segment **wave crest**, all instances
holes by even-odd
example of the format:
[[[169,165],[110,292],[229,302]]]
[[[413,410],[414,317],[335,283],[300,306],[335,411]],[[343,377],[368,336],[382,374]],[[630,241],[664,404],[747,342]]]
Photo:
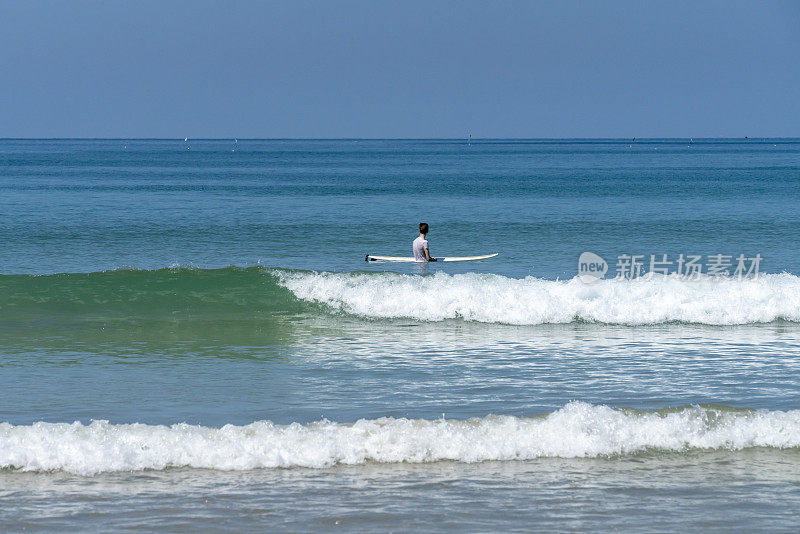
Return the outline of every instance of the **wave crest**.
[[[677,410],[638,412],[573,402],[545,417],[529,418],[494,416],[464,420],[417,420],[386,418],[359,421],[350,425],[327,421],[282,426],[263,421],[243,426],[228,425],[218,428],[179,424],[168,426],[137,424],[116,425],[97,420],[86,426],[80,423],[38,423],[27,426],[0,425],[0,468],[34,471],[61,470],[86,476],[103,472],[186,467],[231,470],[298,467],[323,468],[339,464],[454,461],[469,462],[537,459],[544,457],[572,458],[635,454],[650,450],[678,452],[694,449],[717,449],[738,450],[751,447],[800,448],[800,411],[747,411],[695,406]]]
[[[498,275],[473,273],[450,275],[439,272],[428,277],[387,273],[319,273],[275,271],[278,281],[300,299],[323,304],[340,311],[369,318],[409,318],[425,321],[438,321],[457,318],[479,322],[530,325],[579,321],[632,325],[678,322],[717,325],[764,323],[780,320],[800,322],[800,278],[787,273],[762,275],[758,278],[741,280],[705,278],[693,281],[672,275],[630,280],[603,280],[587,285],[576,278],[564,282],[533,278],[515,279]]]

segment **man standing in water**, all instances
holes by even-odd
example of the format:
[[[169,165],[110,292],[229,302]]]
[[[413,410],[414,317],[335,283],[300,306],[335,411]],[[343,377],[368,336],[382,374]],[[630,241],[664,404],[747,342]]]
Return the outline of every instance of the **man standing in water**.
[[[430,256],[429,251],[428,242],[426,238],[429,228],[427,223],[421,222],[419,226],[420,235],[414,240],[412,245],[415,261],[420,262],[433,262],[437,261],[436,258]]]

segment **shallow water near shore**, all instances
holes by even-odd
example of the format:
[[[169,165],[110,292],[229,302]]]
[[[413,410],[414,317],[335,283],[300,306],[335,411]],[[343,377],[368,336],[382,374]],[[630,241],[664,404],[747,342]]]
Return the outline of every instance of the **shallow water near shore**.
[[[106,474],[88,478],[62,473],[29,473],[0,477],[0,502],[14,504],[3,512],[5,520],[31,530],[50,530],[100,522],[108,529],[233,528],[256,531],[268,523],[271,530],[287,531],[340,528],[359,531],[424,529],[445,533],[459,528],[476,531],[501,529],[514,531],[555,530],[577,531],[618,529],[655,532],[676,528],[718,531],[729,529],[790,531],[800,498],[796,487],[800,461],[796,451],[753,449],[732,454],[721,452],[701,452],[625,458],[557,459],[469,464],[450,462],[427,464],[373,464],[325,469],[260,470],[229,472],[189,469]]]

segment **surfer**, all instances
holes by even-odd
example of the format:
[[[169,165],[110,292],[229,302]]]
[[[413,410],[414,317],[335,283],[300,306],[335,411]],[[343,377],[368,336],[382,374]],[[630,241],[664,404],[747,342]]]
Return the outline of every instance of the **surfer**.
[[[429,230],[429,227],[427,223],[421,222],[419,226],[420,235],[413,241],[412,247],[415,261],[420,262],[433,262],[437,261],[436,258],[430,256],[428,242],[426,236]]]
[[[382,256],[366,254],[364,258],[365,262],[375,261],[394,262],[415,262],[422,263],[442,261],[446,262],[483,260],[495,257],[498,253],[476,256],[451,256],[435,258],[430,255],[428,242],[426,238],[430,226],[424,222],[419,224],[420,235],[412,243],[413,256],[408,257],[388,256]]]

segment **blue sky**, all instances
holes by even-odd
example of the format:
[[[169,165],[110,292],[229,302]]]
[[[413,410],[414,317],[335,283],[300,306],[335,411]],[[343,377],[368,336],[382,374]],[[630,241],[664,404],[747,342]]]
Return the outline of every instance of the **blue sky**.
[[[465,137],[609,137],[800,136],[800,2],[701,2],[369,1],[216,2],[196,1],[0,1],[0,137]]]

